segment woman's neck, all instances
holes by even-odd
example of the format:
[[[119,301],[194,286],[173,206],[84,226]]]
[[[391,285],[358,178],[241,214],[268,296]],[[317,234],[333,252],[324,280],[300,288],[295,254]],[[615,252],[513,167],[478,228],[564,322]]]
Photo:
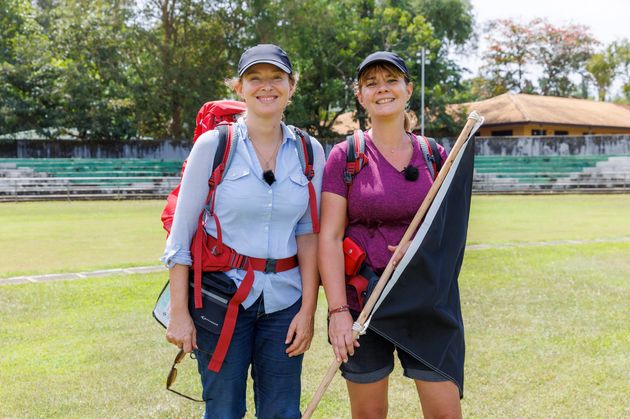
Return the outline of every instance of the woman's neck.
[[[258,144],[267,145],[275,144],[278,140],[282,138],[281,118],[261,118],[254,115],[246,115],[245,122],[250,140],[254,141]]]
[[[406,133],[404,129],[404,118],[397,118],[384,118],[372,119],[371,137],[374,143],[378,145],[392,149],[401,146],[406,140]]]

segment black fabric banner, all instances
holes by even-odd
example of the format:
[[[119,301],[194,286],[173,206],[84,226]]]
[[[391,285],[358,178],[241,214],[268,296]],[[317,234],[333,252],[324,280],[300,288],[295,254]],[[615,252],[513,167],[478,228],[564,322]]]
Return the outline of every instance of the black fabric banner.
[[[449,171],[407,252],[380,297],[369,321],[369,327],[437,372],[459,385],[460,397],[463,397],[464,367],[464,327],[461,313],[458,277],[464,256],[471,198],[474,158],[474,137],[466,142]]]

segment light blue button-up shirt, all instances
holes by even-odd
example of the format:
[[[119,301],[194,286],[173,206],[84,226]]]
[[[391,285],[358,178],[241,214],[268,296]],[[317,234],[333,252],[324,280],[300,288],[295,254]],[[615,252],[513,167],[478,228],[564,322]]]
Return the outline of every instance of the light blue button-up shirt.
[[[283,141],[277,154],[275,170],[275,182],[269,186],[263,179],[263,172],[248,134],[242,117],[234,126],[234,136],[238,136],[237,147],[232,161],[216,191],[214,209],[220,223],[224,243],[243,255],[259,258],[281,259],[295,255],[297,251],[296,236],[313,232],[309,204],[308,181],[304,175],[296,147],[302,146],[292,130],[282,123]],[[209,188],[208,183],[218,143],[218,132],[214,130],[201,135],[192,148],[182,180],[171,232],[161,259],[169,268],[177,264],[192,265],[190,245],[196,230],[199,215],[204,207]],[[289,307],[301,297],[301,279],[298,267],[278,273],[255,272],[255,279],[249,295],[242,304],[244,308],[249,308],[263,293],[265,312],[270,313]],[[312,181],[316,192],[318,209],[325,158],[323,148],[312,136],[315,175]],[[226,272],[239,286],[246,271],[234,269]],[[216,238],[216,228],[213,218],[206,213],[205,218],[207,232]]]

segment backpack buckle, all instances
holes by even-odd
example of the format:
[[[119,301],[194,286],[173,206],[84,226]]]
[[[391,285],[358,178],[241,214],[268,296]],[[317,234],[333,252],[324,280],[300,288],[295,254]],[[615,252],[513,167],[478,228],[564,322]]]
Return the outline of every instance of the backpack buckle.
[[[277,259],[266,259],[266,263],[264,272],[267,273],[276,273],[276,271]]]

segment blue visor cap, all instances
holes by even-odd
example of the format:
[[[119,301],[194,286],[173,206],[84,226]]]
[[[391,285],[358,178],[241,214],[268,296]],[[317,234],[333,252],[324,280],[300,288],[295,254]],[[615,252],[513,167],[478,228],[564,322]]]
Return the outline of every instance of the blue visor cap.
[[[277,46],[272,44],[260,44],[246,50],[241,56],[238,67],[238,74],[240,78],[252,65],[263,63],[272,64],[288,74],[292,74],[292,66],[288,56],[284,50]]]
[[[402,72],[407,79],[410,79],[409,71],[404,61],[401,57],[394,53],[386,51],[379,51],[368,55],[358,67],[357,72],[357,79],[359,79],[362,73],[366,70],[371,66],[378,63],[388,63],[394,66]]]

